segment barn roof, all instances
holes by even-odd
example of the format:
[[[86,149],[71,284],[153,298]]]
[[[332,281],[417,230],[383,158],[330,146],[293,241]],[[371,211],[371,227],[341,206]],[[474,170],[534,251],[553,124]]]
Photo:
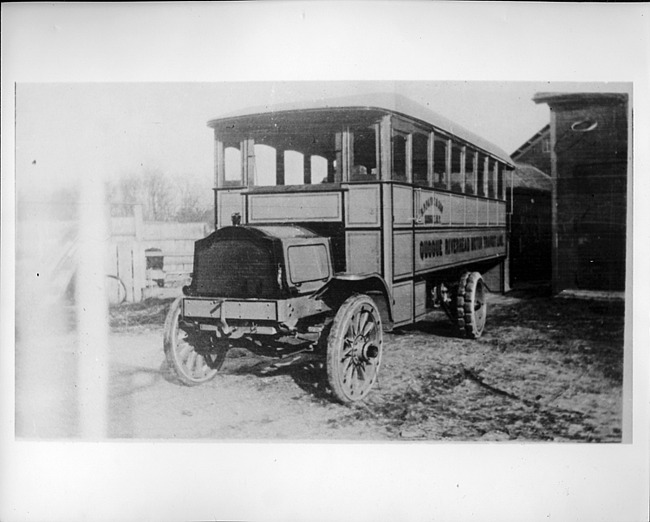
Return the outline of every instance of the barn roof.
[[[240,118],[248,118],[277,113],[286,113],[309,110],[342,112],[356,110],[377,110],[381,112],[404,116],[429,124],[440,130],[457,137],[489,153],[513,167],[515,163],[505,151],[483,138],[466,129],[449,119],[401,95],[392,93],[377,93],[334,98],[284,104],[277,104],[242,110],[208,122],[208,126],[215,128]]]
[[[513,188],[532,189],[546,192],[550,192],[552,188],[552,182],[551,177],[534,166],[523,164],[516,164],[512,177],[512,184]]]
[[[533,100],[537,104],[542,103],[546,103],[550,105],[596,105],[619,104],[625,103],[628,99],[628,95],[624,93],[589,92],[583,93],[551,92],[541,92],[534,95]]]
[[[550,124],[547,124],[512,153],[511,156],[515,162],[519,156],[540,139],[541,139],[547,135],[550,135]]]

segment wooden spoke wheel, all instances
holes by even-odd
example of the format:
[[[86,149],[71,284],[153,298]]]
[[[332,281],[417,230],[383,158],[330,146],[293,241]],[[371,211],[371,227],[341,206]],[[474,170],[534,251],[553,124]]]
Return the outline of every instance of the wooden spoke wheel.
[[[379,310],[373,300],[366,295],[353,295],[345,301],[336,314],[329,334],[327,348],[327,375],[329,384],[336,398],[344,404],[352,403],[363,399],[370,391],[377,379],[382,357],[383,333]]]
[[[164,350],[169,369],[182,384],[189,386],[195,386],[206,382],[214,378],[223,364],[227,351],[227,347],[218,345],[215,337],[207,332],[202,332],[196,327],[184,323],[181,316],[182,298],[178,298],[172,305],[169,311],[165,322],[164,337]]]
[[[459,284],[456,302],[457,306],[458,321],[457,322],[459,329],[469,338],[475,339],[481,336],[485,326],[487,315],[487,293],[486,288],[480,273],[476,272],[462,274]]]

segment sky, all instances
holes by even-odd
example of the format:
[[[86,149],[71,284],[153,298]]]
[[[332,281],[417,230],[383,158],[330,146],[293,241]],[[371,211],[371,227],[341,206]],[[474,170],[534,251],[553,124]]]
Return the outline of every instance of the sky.
[[[537,91],[568,91],[619,90],[627,88],[625,84],[597,83],[507,82],[442,82],[416,81],[378,82],[306,81],[302,82],[209,82],[65,83],[20,83],[16,85],[16,163],[17,189],[21,194],[34,192],[34,186],[44,191],[77,184],[81,176],[94,176],[115,179],[126,174],[141,174],[148,170],[164,173],[175,179],[186,178],[195,181],[209,192],[213,185],[213,136],[206,124],[208,120],[251,107],[356,94],[383,92],[399,93],[434,110],[511,153],[549,122],[549,106],[536,104],[531,100]]]

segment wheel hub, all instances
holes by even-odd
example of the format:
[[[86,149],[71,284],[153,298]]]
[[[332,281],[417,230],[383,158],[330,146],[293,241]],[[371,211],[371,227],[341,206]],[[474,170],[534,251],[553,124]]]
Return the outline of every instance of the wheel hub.
[[[366,363],[379,356],[379,348],[370,342],[362,335],[358,335],[353,342],[352,352],[354,361],[358,363]]]

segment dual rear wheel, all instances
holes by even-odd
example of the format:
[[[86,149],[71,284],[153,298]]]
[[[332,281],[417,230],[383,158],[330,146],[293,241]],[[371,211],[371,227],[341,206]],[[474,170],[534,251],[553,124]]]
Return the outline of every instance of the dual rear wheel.
[[[480,272],[465,272],[460,278],[456,294],[455,311],[456,322],[459,329],[466,337],[475,339],[481,336],[485,326],[487,313],[486,289]]]
[[[487,311],[486,288],[480,272],[463,272],[457,284],[441,284],[435,287],[436,295],[435,297],[448,317],[458,328],[461,335],[469,338],[476,339],[482,335],[486,323]]]

